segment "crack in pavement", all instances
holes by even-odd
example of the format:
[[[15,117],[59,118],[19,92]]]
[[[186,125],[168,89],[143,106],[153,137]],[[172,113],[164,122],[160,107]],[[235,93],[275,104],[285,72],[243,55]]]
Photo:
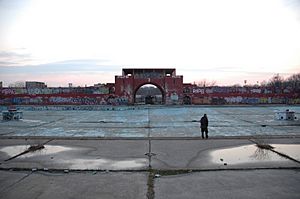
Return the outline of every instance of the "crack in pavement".
[[[197,152],[195,156],[192,157],[189,161],[187,165],[187,167],[191,167],[190,166],[192,163],[193,162],[196,160],[197,160],[197,159],[201,153],[208,150],[213,149],[213,147],[208,147],[203,149],[202,149]]]
[[[155,158],[155,160],[161,163],[165,166],[169,168],[172,168],[172,166],[168,164],[164,161],[157,158]]]
[[[18,134],[21,130],[21,133],[23,129],[27,129],[26,130],[35,128],[44,126],[55,123],[56,122],[61,121],[65,119],[65,117],[61,117],[63,118],[59,118],[59,119],[48,122],[47,122],[40,124],[32,126],[22,127],[23,128],[16,130],[18,131],[13,131],[8,133],[2,134],[0,134],[0,136],[4,136],[12,134]]]
[[[52,124],[56,122],[64,120],[66,117],[61,117],[63,118],[59,118],[59,119],[48,122],[47,122],[33,126],[29,126],[25,128],[27,129],[34,128],[44,126],[50,124]]]
[[[5,193],[3,192],[7,191],[14,186],[18,184],[24,180],[32,174],[34,172],[30,172],[32,173],[29,173],[21,178],[17,181],[13,183],[12,184],[7,186],[8,187],[4,187],[1,191],[0,189],[0,193]]]

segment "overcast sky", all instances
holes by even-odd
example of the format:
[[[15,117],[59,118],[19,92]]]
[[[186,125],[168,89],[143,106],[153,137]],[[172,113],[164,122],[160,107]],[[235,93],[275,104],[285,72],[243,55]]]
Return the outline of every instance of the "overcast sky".
[[[50,86],[65,86],[72,82],[75,86],[92,85],[96,83],[114,82],[114,75],[121,75],[121,68],[177,68],[177,75],[184,75],[184,83],[190,83],[205,79],[209,81],[215,80],[220,85],[242,84],[246,79],[250,84],[267,80],[277,73],[286,76],[300,72],[300,0],[146,0],[0,0],[0,79],[6,86],[12,82],[29,80],[44,81]]]

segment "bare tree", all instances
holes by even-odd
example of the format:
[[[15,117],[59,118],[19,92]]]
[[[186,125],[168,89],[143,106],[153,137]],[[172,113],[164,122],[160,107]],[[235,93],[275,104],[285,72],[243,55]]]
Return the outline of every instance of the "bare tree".
[[[273,89],[273,92],[280,93],[282,92],[284,82],[284,78],[278,74],[275,75],[269,80],[268,85],[269,86]]]
[[[201,80],[196,82],[197,86],[202,87],[211,87],[216,85],[216,81],[215,80],[209,81],[208,81],[205,79]]]
[[[286,83],[286,85],[290,87],[295,91],[299,91],[300,89],[300,73],[296,73],[298,74],[294,74],[287,78]]]

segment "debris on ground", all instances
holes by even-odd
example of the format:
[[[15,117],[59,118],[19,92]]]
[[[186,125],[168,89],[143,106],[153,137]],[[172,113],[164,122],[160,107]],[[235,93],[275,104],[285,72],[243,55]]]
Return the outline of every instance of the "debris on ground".
[[[38,144],[36,145],[31,145],[27,150],[30,152],[32,152],[46,148],[43,146],[45,145]]]
[[[156,178],[160,178],[162,176],[159,174],[155,174],[154,178],[155,177]]]

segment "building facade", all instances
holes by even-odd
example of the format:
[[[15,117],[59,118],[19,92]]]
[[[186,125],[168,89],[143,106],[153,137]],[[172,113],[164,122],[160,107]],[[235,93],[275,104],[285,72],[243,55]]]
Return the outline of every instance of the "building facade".
[[[147,84],[155,85],[161,92],[162,96],[162,104],[179,104],[182,102],[183,92],[183,76],[176,75],[176,69],[171,68],[157,69],[152,69],[126,68],[122,70],[122,76],[115,76],[115,95],[124,97],[128,99],[128,104],[134,104],[136,101],[136,94],[139,88]]]

